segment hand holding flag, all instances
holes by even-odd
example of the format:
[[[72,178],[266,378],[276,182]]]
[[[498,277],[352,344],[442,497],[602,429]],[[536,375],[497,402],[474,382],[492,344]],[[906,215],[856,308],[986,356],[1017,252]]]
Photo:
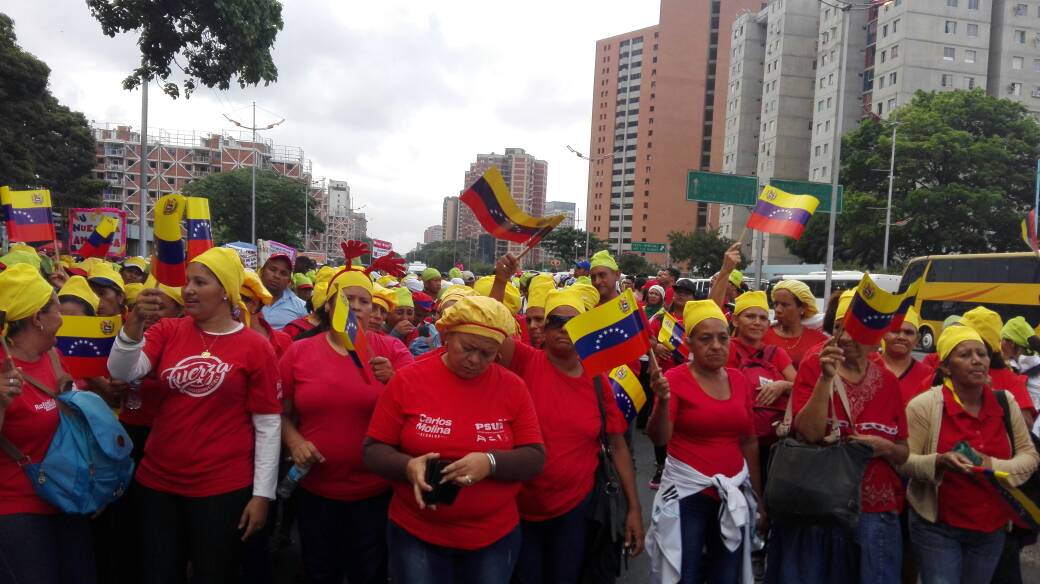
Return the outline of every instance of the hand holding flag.
[[[819,200],[810,195],[797,195],[786,192],[772,186],[766,186],[763,190],[752,213],[747,222],[746,227],[768,233],[787,236],[796,240],[800,238],[808,221],[811,217],[819,204]]]

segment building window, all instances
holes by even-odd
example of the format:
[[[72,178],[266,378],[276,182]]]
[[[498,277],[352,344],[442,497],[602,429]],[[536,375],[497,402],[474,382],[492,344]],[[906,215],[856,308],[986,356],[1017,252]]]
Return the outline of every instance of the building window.
[[[968,37],[978,37],[978,24],[967,23],[966,33]]]
[[[885,38],[888,36],[889,29],[889,25],[885,24],[882,28],[882,37]]]
[[[947,34],[956,34],[956,21],[947,20],[945,21],[944,32]]]
[[[893,45],[890,50],[891,54],[891,58],[894,59],[898,58],[898,55],[899,45]]]
[[[892,33],[894,34],[898,32],[898,27],[901,19],[897,19],[892,22]]]
[[[1027,16],[1027,6],[1024,4],[1016,4],[1013,10],[1014,16]]]
[[[1024,62],[1023,57],[1013,56],[1011,61],[1011,66],[1013,70],[1022,70]]]
[[[974,89],[975,85],[975,77],[964,77],[964,85],[965,89],[970,90]]]
[[[942,74],[941,79],[941,87],[951,87],[953,82],[953,74]]]
[[[878,79],[878,88],[882,90],[885,86],[885,77],[881,75]]]
[[[974,50],[966,49],[964,56],[964,63],[976,63],[976,51]]]
[[[879,102],[877,105],[877,113],[879,116],[883,114],[883,102]]]
[[[1016,43],[1021,44],[1025,44],[1026,40],[1026,32],[1023,30],[1014,30],[1014,39]]]
[[[894,71],[889,74],[889,84],[891,85],[895,85],[897,80],[897,72]]]
[[[1033,98],[1040,98],[1040,86],[1034,86],[1031,94]]]
[[[955,48],[951,47],[943,47],[943,59],[946,60],[951,61],[955,59]]]
[[[883,63],[886,61],[887,54],[887,50],[882,50],[880,54],[880,62]]]
[[[890,112],[895,109],[896,101],[894,98],[888,100],[888,102],[887,106]]]
[[[978,10],[979,8],[979,0],[967,0],[967,8],[970,10]]]
[[[1040,72],[1040,59],[1034,59],[1033,62],[1033,68],[1034,72]]]
[[[1022,84],[1018,82],[1012,82],[1011,85],[1011,94],[1015,96],[1021,96]]]
[[[948,7],[950,7],[954,8],[958,7],[958,0],[946,0],[946,3]]]

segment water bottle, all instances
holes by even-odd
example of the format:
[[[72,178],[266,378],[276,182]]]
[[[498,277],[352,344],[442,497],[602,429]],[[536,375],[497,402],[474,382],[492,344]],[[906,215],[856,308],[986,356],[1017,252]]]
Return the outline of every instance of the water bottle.
[[[137,380],[128,383],[128,388],[124,400],[124,407],[129,410],[136,410],[140,409],[142,405],[142,401],[140,393],[140,388],[141,384],[139,380]]]
[[[302,466],[294,464],[279,484],[277,488],[277,497],[284,499],[288,499],[292,494],[299,483],[305,478],[309,471],[310,466]]]

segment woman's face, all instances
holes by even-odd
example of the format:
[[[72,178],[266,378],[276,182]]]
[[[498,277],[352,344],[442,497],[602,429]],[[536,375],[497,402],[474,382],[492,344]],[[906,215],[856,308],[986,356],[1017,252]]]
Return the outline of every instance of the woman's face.
[[[497,357],[501,343],[487,337],[466,333],[456,333],[447,333],[444,338],[445,350],[444,357],[446,366],[454,373],[464,379],[472,379],[481,376]]]
[[[648,303],[652,305],[660,305],[663,301],[663,297],[655,290],[651,290],[653,291],[648,292]]]
[[[63,300],[60,304],[59,310],[63,316],[90,316],[87,311],[87,307],[84,303],[74,300]]]
[[[795,296],[788,290],[781,289],[773,291],[772,295],[774,312],[776,320],[780,323],[786,325],[795,325],[801,322],[804,317],[804,309],[799,304]]]
[[[762,308],[754,307],[745,309],[735,318],[735,322],[739,337],[743,341],[754,343],[758,343],[764,337],[769,325],[768,312]]]
[[[59,303],[56,294],[52,293],[50,301],[37,313],[38,323],[42,335],[49,339],[54,340],[56,335],[62,324],[62,315]]]
[[[100,300],[97,312],[97,316],[114,316],[123,314],[123,303],[125,299],[125,295],[111,287],[98,285],[91,283],[91,288],[98,296]]]
[[[901,358],[910,354],[917,342],[918,336],[917,328],[911,323],[904,322],[898,330],[886,333],[884,338],[885,344],[885,353],[893,357]]]
[[[262,302],[259,300],[242,294],[241,298],[247,309],[250,315],[255,315],[260,312],[263,306]]]
[[[397,307],[394,311],[389,313],[387,317],[387,322],[391,327],[396,326],[399,322],[412,319],[414,315],[414,309],[411,307]]]
[[[365,288],[358,286],[344,287],[341,292],[348,303],[355,316],[362,325],[368,322],[371,317],[373,303],[371,293]]]
[[[544,332],[545,320],[544,307],[528,307],[525,314],[525,319],[528,326],[528,334],[533,347],[541,347],[545,339]]]
[[[373,303],[372,308],[367,326],[369,330],[376,330],[381,329],[387,318],[388,312],[383,306]]]
[[[160,305],[159,312],[159,318],[177,318],[183,316],[183,307],[172,298],[163,293],[157,297]]]
[[[569,357],[575,352],[574,345],[564,327],[569,320],[580,313],[576,308],[569,306],[561,306],[554,309],[545,319],[544,334],[544,348],[551,353],[559,357]]]
[[[987,384],[990,380],[989,376],[990,358],[987,348],[982,342],[971,340],[958,344],[947,357],[940,366],[943,374],[953,380],[956,385],[968,387],[975,387]]]
[[[708,370],[717,370],[725,365],[728,359],[729,345],[730,339],[727,324],[715,318],[709,318],[697,324],[687,338],[686,342],[695,362],[701,367]]]
[[[1015,359],[1020,355],[1021,351],[1020,347],[1012,341],[1005,339],[1001,339],[1001,353],[1005,360]]]
[[[844,361],[850,364],[858,361],[866,356],[870,348],[857,342],[842,328],[840,333],[837,333],[837,346],[842,349]],[[838,327],[836,322],[835,328],[837,331]]]
[[[229,310],[225,289],[215,275],[205,266],[196,262],[188,263],[187,272],[187,283],[183,286],[182,291],[185,312],[195,320],[207,320],[213,317],[221,310]]]

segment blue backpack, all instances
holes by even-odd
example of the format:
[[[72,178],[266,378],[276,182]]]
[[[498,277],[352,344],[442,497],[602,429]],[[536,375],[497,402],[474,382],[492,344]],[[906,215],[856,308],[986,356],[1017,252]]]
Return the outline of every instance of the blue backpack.
[[[133,473],[134,463],[130,456],[133,443],[106,403],[96,393],[74,390],[56,394],[36,380],[23,373],[23,379],[54,398],[59,408],[60,420],[43,460],[35,461],[23,454],[7,439],[0,435],[0,448],[18,463],[32,484],[37,495],[66,514],[92,514],[122,496],[128,487]],[[57,380],[64,376],[53,350],[50,354]]]

